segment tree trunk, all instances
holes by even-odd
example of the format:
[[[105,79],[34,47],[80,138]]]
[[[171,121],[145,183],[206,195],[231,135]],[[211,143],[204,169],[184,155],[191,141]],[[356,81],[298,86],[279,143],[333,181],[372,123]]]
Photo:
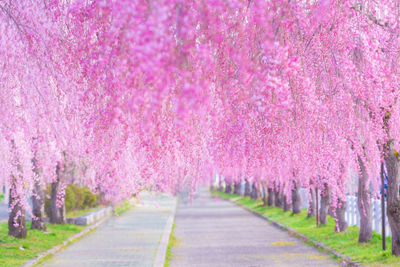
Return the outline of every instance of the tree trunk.
[[[31,198],[32,202],[32,214],[33,212],[32,220],[31,229],[44,230],[46,230],[44,211],[44,202],[45,204],[44,196],[44,192],[39,182],[35,180],[34,188],[33,190],[34,194]]]
[[[215,175],[214,173],[213,177],[210,182],[209,188],[210,192],[213,192],[214,190],[214,183]],[[177,190],[178,192],[177,187],[177,185],[175,185],[174,190],[174,196],[178,195],[177,194]],[[101,179],[100,177],[99,179]]]
[[[309,202],[308,212],[307,216],[310,217],[314,217],[316,214],[316,196],[314,190],[313,191],[310,187]]]
[[[220,179],[219,181],[218,189],[220,192],[224,192],[224,189],[222,185],[222,181]]]
[[[8,228],[9,230],[8,235],[12,236],[16,238],[26,238],[27,234],[25,211],[21,202],[20,196],[18,196],[16,188],[17,186],[15,177],[11,177],[12,183],[10,187],[9,202],[9,206],[12,207],[11,211],[9,215],[8,224]]]
[[[63,170],[60,170],[60,164],[57,164],[56,171],[57,177],[57,181],[51,184],[51,206],[50,223],[55,224],[65,224],[66,222],[65,200],[64,197],[61,201],[60,197],[64,194],[62,194],[61,190],[65,190],[62,185],[62,180],[61,178],[63,174]]]
[[[384,156],[387,168],[388,183],[387,186],[387,214],[390,227],[392,234],[392,254],[396,256],[400,256],[400,210],[399,189],[399,185],[400,175],[399,168],[400,168],[398,155],[393,148],[393,141],[391,141],[386,148]]]
[[[255,183],[253,183],[251,187],[251,197],[253,200],[257,200],[259,197],[259,193],[257,187]]]
[[[283,196],[280,192],[278,188],[276,188],[275,191],[275,206],[279,208],[283,208]]]
[[[234,185],[234,194],[239,195],[240,195],[240,182],[235,182]]]
[[[44,192],[39,178],[41,174],[41,170],[37,167],[36,163],[36,159],[35,158],[31,161],[33,162],[35,176],[34,179],[34,183],[33,194],[31,198],[32,202],[32,215],[33,213],[32,220],[31,229],[44,230],[46,230],[44,211],[45,209],[44,204],[45,206]]]
[[[284,212],[286,212],[290,210],[291,210],[292,204],[293,203],[289,203],[289,199],[288,199],[285,194],[283,197],[283,208]]]
[[[329,206],[328,211],[328,215],[332,216],[330,217],[335,217],[335,208],[331,206]]]
[[[251,189],[249,181],[246,179],[245,182],[245,189],[244,196],[250,196],[251,192]]]
[[[327,219],[328,211],[330,203],[330,190],[326,184],[325,183],[324,188],[321,193],[321,198],[320,217],[320,224],[325,224],[327,223]]]
[[[368,180],[368,175],[364,163],[360,157],[358,157],[359,167],[360,167],[361,175],[358,180],[358,199],[357,203],[360,216],[360,222],[359,243],[368,242],[372,237],[372,219],[371,198],[371,194],[370,194],[367,182]]]
[[[23,186],[22,167],[19,162],[19,156],[17,152],[14,140],[11,140],[11,151],[13,152],[13,156],[12,163],[17,169],[17,174],[11,174],[10,178],[9,201],[9,206],[11,210],[9,215],[8,224],[8,235],[12,236],[16,238],[26,238],[27,234],[26,222],[25,213],[22,196],[18,192],[24,192]]]
[[[226,182],[225,185],[225,193],[230,194],[232,193],[232,184],[230,182]]]
[[[346,206],[346,202],[341,200],[338,200],[338,204],[336,210],[336,222],[335,231],[338,232],[343,232],[347,230],[348,226],[348,225],[345,219]]]
[[[296,185],[294,185],[294,187],[292,191],[292,206],[293,214],[297,214],[301,212],[302,201],[301,199],[300,192],[300,188]]]
[[[275,196],[274,192],[272,188],[268,188],[268,203],[267,201],[268,206],[274,206],[275,204]]]

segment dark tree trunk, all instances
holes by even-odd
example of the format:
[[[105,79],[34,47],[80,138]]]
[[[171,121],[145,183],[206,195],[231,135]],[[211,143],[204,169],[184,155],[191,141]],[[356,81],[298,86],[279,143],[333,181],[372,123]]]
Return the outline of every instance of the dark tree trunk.
[[[320,217],[320,224],[325,224],[327,223],[327,219],[328,211],[330,203],[330,190],[326,184],[325,183],[324,188],[321,193],[321,198]]]
[[[221,192],[224,192],[224,188],[223,188],[221,180],[219,180],[218,190]]]
[[[285,194],[283,197],[283,208],[284,212],[288,212],[287,211],[291,210],[292,206],[292,203],[289,202],[289,198],[285,197],[287,196]]]
[[[259,193],[257,187],[255,183],[253,183],[251,187],[251,197],[253,200],[257,200],[259,197]]]
[[[97,205],[102,205],[106,203],[106,195],[105,193],[100,190],[102,189],[98,189],[99,191],[99,195],[97,203]],[[136,193],[134,196],[136,197]]]
[[[23,188],[18,188],[22,186],[23,177],[21,176],[22,172],[22,167],[19,162],[19,156],[16,151],[16,148],[14,140],[11,141],[11,149],[14,154],[14,159],[13,157],[12,163],[17,169],[18,174],[11,174],[10,178],[9,201],[9,206],[11,210],[9,215],[8,224],[8,235],[12,236],[16,238],[26,238],[27,234],[25,211],[21,196],[17,193],[23,191]]]
[[[225,185],[225,193],[230,194],[232,193],[232,184],[230,182],[226,182]]]
[[[50,219],[50,223],[55,224],[64,224],[66,223],[66,219],[65,200],[61,201],[60,197],[62,194],[61,190],[65,190],[62,186],[62,182],[63,170],[60,169],[60,164],[57,164],[56,171],[57,177],[57,181],[51,184],[51,204],[50,206],[51,210]]]
[[[359,167],[360,167],[361,175],[358,180],[358,199],[357,203],[360,216],[360,222],[359,243],[368,242],[372,237],[372,219],[371,198],[371,194],[370,194],[367,182],[368,180],[368,175],[364,163],[360,157],[358,157]]]
[[[12,236],[16,238],[26,238],[27,234],[25,211],[21,202],[20,196],[18,196],[16,188],[17,187],[16,182],[17,184],[15,177],[12,177],[12,183],[10,187],[9,203],[10,207],[12,207],[11,211],[9,215],[8,224],[8,228],[9,230],[8,235]]]
[[[268,188],[268,203],[267,201],[268,206],[274,206],[275,204],[275,194],[272,188]]]
[[[275,206],[279,208],[283,208],[283,196],[280,191],[278,187],[276,187],[275,190]]]
[[[240,182],[235,182],[234,185],[234,194],[239,195],[240,195]]]
[[[244,196],[250,196],[251,194],[251,189],[249,181],[246,179],[245,182],[245,189]]]
[[[44,211],[44,202],[45,204],[44,196],[44,192],[42,188],[40,183],[37,181],[35,181],[34,190],[33,188],[34,194],[31,198],[32,202],[32,214],[33,212],[32,220],[31,229],[44,230],[46,230]]]
[[[296,185],[294,185],[294,187],[292,191],[292,206],[293,214],[297,214],[301,212],[302,201],[301,199],[300,192],[300,188]]]
[[[399,161],[399,157],[393,148],[393,140],[387,145],[384,157],[387,168],[388,183],[387,188],[387,214],[390,227],[392,234],[392,254],[396,256],[400,256],[400,210],[399,187],[400,176],[399,167],[400,169]]]
[[[41,170],[37,167],[36,163],[36,159],[34,158],[32,162],[33,162],[34,170],[33,170],[35,174],[34,181],[33,196],[31,197],[32,203],[32,215],[33,213],[32,220],[31,229],[44,230],[46,230],[44,211],[45,209],[44,204],[45,206],[44,192],[39,178],[41,174]]]
[[[331,206],[329,206],[328,211],[328,215],[332,216],[330,217],[335,217],[335,208]]]
[[[347,230],[348,226],[348,225],[345,219],[346,206],[346,202],[341,200],[338,200],[338,204],[336,210],[336,224],[335,231],[338,232],[343,232]]]
[[[316,215],[316,197],[315,193],[313,189],[310,189],[309,200],[308,214],[307,215],[308,217],[312,217]]]

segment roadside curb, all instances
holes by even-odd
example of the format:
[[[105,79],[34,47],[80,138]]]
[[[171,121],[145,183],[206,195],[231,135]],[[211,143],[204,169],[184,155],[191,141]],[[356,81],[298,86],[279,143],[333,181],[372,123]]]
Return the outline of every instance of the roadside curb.
[[[88,214],[74,218],[66,218],[71,220],[70,221],[77,225],[90,225],[99,220],[103,218],[105,218],[109,216],[113,213],[113,209],[111,206],[107,206],[88,213]]]
[[[330,248],[324,244],[316,241],[296,231],[289,227],[277,222],[270,218],[239,203],[233,200],[228,199],[220,198],[235,204],[257,216],[269,222],[279,229],[286,231],[292,236],[296,237],[304,242],[312,245],[318,248],[323,250],[323,251],[331,254],[344,261],[346,263],[342,263],[341,266],[361,267],[363,265],[359,262],[354,261],[346,255],[340,253],[335,250]]]
[[[42,259],[47,256],[52,255],[58,252],[69,245],[72,242],[82,237],[90,232],[95,229],[112,216],[110,214],[93,224],[89,226],[85,229],[69,238],[67,240],[63,241],[63,243],[52,248],[51,249],[41,253],[36,257],[31,259],[24,263],[21,267],[29,267],[33,266],[38,263]]]
[[[168,218],[161,240],[157,249],[156,256],[153,265],[153,267],[164,267],[165,263],[167,250],[172,229],[175,218],[175,216],[177,208],[178,201],[178,197],[175,197],[175,202],[171,212]]]

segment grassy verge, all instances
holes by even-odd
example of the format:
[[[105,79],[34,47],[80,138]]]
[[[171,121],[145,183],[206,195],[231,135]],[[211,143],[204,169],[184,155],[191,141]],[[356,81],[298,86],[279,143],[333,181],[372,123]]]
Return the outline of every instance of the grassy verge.
[[[4,194],[2,193],[0,193],[0,203],[4,198]]]
[[[29,230],[27,239],[17,239],[8,235],[8,227],[7,223],[0,223],[0,266],[4,267],[13,266],[19,266],[28,260],[35,257],[39,254],[48,250],[55,246],[60,244],[68,238],[81,231],[86,227],[68,224],[64,225],[47,225],[47,234],[41,231],[36,230]],[[30,229],[30,222],[26,226]]]
[[[128,210],[133,207],[133,205],[130,200],[125,200],[120,203],[114,206],[114,210],[117,215],[119,216],[121,215]]]
[[[383,253],[381,248],[382,236],[374,232],[372,240],[368,243],[360,244],[358,242],[359,227],[355,226],[350,226],[346,232],[340,233],[335,233],[335,223],[333,218],[329,217],[326,225],[317,227],[315,223],[315,218],[307,218],[307,211],[304,209],[302,213],[294,215],[290,212],[283,212],[281,208],[263,206],[261,200],[254,201],[248,197],[243,197],[235,195],[231,195],[215,191],[213,194],[222,198],[229,199],[239,204],[243,205],[268,217],[273,220],[285,225],[315,241],[318,241],[339,252],[350,257],[352,260],[360,262],[367,266],[381,266],[385,263],[385,266],[400,266],[400,259],[391,255],[391,238],[387,236],[387,250]]]
[[[168,245],[167,250],[165,264],[165,265],[163,266],[168,267],[170,266],[170,262],[172,258],[172,247],[177,247],[179,244],[178,238],[176,237],[174,233],[175,227],[177,225],[173,224],[172,229],[170,236]]]

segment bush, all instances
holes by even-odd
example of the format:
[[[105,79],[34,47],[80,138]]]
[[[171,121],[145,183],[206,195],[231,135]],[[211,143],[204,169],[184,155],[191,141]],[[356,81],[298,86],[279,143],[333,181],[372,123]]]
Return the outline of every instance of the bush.
[[[50,217],[51,209],[50,207],[51,203],[51,184],[50,184],[46,186],[45,195],[45,213],[47,217]]]
[[[83,209],[96,207],[98,203],[97,202],[98,198],[96,194],[94,194],[86,187],[81,187],[75,184],[70,184],[66,186],[65,199],[65,203],[67,212],[74,210],[83,210]],[[47,185],[45,193],[45,212],[47,217],[50,217],[50,212],[51,185]]]
[[[97,204],[97,195],[94,194],[86,187],[83,189],[85,198],[83,204],[84,208],[91,208],[96,206]]]
[[[75,200],[76,202],[74,207],[72,208],[75,209],[84,209],[84,205],[85,195],[84,189],[75,184],[70,184],[72,185],[68,185],[67,188],[70,187],[73,192],[75,196]],[[68,208],[67,211],[69,211]]]
[[[76,198],[75,193],[72,189],[71,186],[67,186],[66,189],[65,197],[65,201],[66,211],[68,211],[72,210],[76,208]]]

